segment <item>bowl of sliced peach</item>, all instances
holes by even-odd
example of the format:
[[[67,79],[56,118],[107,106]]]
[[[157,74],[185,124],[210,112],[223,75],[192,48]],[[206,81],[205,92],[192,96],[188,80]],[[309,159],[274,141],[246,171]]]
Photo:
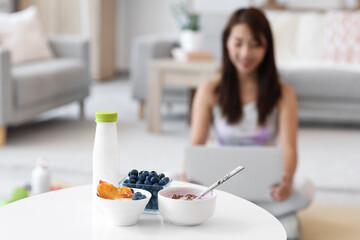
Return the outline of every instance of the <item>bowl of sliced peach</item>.
[[[147,191],[142,189],[123,187],[118,188],[111,184],[101,180],[97,188],[97,196],[99,200],[98,202],[110,224],[120,226],[128,226],[135,225],[140,217],[141,214],[144,210],[148,202],[151,197],[151,193]]]

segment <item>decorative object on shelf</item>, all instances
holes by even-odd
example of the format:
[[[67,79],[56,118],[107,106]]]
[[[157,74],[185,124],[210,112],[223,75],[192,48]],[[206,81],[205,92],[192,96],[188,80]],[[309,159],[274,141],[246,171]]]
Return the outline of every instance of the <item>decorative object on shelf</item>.
[[[183,50],[182,48],[173,48],[171,52],[173,58],[178,61],[205,61],[212,60],[213,58],[212,54],[210,51],[202,50],[197,50],[188,52]]]
[[[185,2],[181,2],[172,6],[172,11],[175,19],[181,30],[180,35],[180,45],[183,50],[187,52],[201,49],[201,44],[202,36],[200,31],[199,16],[197,13],[190,11],[188,6]]]

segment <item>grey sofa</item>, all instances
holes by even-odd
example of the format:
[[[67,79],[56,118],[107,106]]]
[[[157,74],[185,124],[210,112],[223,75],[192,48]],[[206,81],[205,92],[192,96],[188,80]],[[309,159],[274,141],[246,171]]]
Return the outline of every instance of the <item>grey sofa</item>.
[[[80,104],[80,114],[83,115],[84,104],[83,100],[89,95],[90,78],[89,63],[89,44],[88,40],[77,36],[51,36],[49,42],[56,56],[56,58],[33,61],[13,66],[10,60],[10,52],[0,47],[0,146],[5,144],[6,136],[6,127],[12,125],[18,125],[26,122],[43,112],[78,100]]]
[[[344,65],[319,61],[307,61],[297,62],[290,64],[284,60],[283,64],[278,64],[278,69],[282,80],[293,86],[297,94],[299,109],[299,121],[304,122],[353,123],[360,124],[360,66],[348,65]],[[176,36],[164,38],[159,36],[153,36],[149,37],[140,37],[134,41],[132,52],[132,62],[130,70],[131,75],[130,79],[133,84],[133,97],[143,102],[146,101],[147,81],[147,64],[152,59],[162,57],[170,57],[171,53],[171,46],[175,46],[177,42]],[[203,44],[203,48],[211,51],[215,58],[221,59],[221,34],[230,13],[202,14],[201,18],[202,22]],[[172,89],[172,93],[164,88],[164,95],[169,99],[170,93],[177,97],[181,97],[184,92],[184,88]],[[315,36],[306,36],[310,38]]]

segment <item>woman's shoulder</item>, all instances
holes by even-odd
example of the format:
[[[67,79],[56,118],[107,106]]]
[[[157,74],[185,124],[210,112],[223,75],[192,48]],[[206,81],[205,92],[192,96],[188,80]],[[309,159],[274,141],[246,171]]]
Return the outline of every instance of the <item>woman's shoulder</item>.
[[[295,91],[291,85],[285,82],[280,80],[280,84],[283,98],[284,97],[285,98],[293,97],[296,97],[296,95]]]
[[[283,81],[280,81],[281,91],[280,105],[285,105],[292,104],[296,103],[296,93],[292,86],[289,84]]]
[[[219,85],[220,81],[220,76],[217,75],[207,81],[201,84],[199,88],[200,89],[210,93],[215,92],[216,87]]]
[[[203,98],[205,98],[209,104],[213,106],[217,102],[216,89],[220,82],[220,76],[216,76],[211,79],[203,83],[199,86],[197,90],[199,95]]]

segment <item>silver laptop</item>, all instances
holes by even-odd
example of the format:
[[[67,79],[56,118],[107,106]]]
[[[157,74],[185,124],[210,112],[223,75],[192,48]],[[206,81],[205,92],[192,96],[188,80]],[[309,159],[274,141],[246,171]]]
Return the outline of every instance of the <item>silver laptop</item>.
[[[192,146],[186,148],[184,167],[188,181],[207,186],[211,185],[233,169],[240,165],[245,167],[245,169],[226,182],[217,188],[236,195],[251,201],[266,201],[271,200],[270,192],[271,186],[281,182],[283,169],[282,153],[280,147],[260,146],[242,147],[244,146],[224,147]]]

